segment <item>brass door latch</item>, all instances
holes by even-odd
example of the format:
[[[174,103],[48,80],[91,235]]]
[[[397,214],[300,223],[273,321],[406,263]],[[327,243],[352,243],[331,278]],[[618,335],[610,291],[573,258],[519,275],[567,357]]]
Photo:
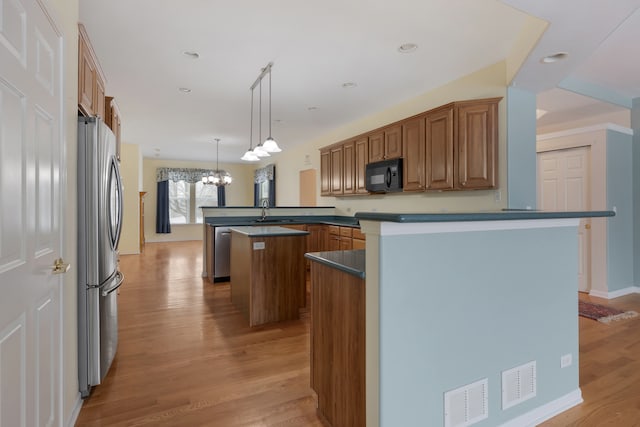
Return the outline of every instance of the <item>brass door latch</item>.
[[[53,270],[53,274],[63,274],[67,272],[70,268],[70,264],[69,263],[65,263],[63,259],[59,258],[54,261]]]

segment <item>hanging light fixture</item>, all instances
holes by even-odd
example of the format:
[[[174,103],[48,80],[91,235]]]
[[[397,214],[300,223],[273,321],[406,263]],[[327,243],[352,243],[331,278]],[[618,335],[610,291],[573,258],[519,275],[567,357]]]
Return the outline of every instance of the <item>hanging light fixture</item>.
[[[263,147],[267,152],[274,153],[282,151],[276,142],[272,137],[271,131],[272,125],[271,110],[272,112],[271,103],[272,105],[271,84],[271,67],[269,67],[269,135],[267,139],[263,142]]]
[[[232,177],[227,171],[219,169],[219,138],[216,138],[216,169],[212,171],[207,174],[203,174],[202,183],[206,185],[214,185],[218,187],[230,185],[232,181]]]
[[[260,78],[259,83],[259,135],[258,140],[261,141],[261,136],[262,136],[261,130],[262,120],[262,91],[261,86],[262,78]],[[262,142],[260,142],[254,149],[254,153],[259,157],[269,157],[270,155],[268,151],[263,147]]]
[[[259,157],[254,153],[252,148],[253,136],[253,121],[254,101],[253,103],[254,97],[254,93],[252,88],[251,93],[251,111],[250,116],[251,120],[250,127],[250,147],[241,158],[241,160],[248,161],[259,161]]]
[[[251,134],[249,150],[241,157],[241,160],[250,161],[254,161],[259,160],[260,157],[268,157],[272,153],[280,152],[282,151],[271,135],[271,69],[274,63],[270,62],[262,69],[260,74],[250,88],[251,92]],[[255,148],[252,148],[253,105],[254,93],[255,88],[259,85],[259,126],[258,141],[261,141],[262,109],[262,90],[261,86],[262,80],[268,73],[269,75],[269,137],[263,142],[259,142]]]

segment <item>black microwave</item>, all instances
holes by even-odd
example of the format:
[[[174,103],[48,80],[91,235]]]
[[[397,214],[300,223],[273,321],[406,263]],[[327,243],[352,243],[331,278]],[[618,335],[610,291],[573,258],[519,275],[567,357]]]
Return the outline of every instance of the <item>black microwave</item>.
[[[402,158],[398,158],[396,159],[392,159],[370,163],[366,165],[366,190],[373,193],[378,193],[397,192],[402,191],[403,180],[402,175]]]

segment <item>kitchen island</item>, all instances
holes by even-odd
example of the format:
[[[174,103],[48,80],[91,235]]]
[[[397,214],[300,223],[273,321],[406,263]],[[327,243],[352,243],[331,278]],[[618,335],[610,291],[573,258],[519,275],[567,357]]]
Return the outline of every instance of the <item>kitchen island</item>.
[[[505,211],[500,212],[412,214],[378,213],[359,213],[355,215],[366,235],[365,272],[364,313],[365,321],[365,422],[368,427],[407,425],[478,425],[533,426],[582,402],[578,371],[578,224],[581,217],[612,217],[614,212],[561,212]],[[344,379],[353,375],[350,370],[335,374]],[[340,262],[334,259],[334,269],[344,272]],[[316,377],[312,377],[312,387],[317,388]],[[322,267],[333,268],[327,261]],[[312,365],[312,373],[320,368]]]
[[[317,396],[317,412],[328,425],[357,427],[365,426],[365,250],[347,250],[310,253],[304,255],[311,260],[311,318],[310,341],[310,383]]]
[[[304,254],[308,232],[275,226],[255,227],[231,227],[231,300],[238,307],[248,320],[250,327],[272,322],[299,319],[299,309],[306,305],[305,265]]]

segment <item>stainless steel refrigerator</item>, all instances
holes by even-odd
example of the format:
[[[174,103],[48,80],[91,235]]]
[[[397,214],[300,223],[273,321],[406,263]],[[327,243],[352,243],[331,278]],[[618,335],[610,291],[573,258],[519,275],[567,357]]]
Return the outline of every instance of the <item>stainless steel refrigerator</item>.
[[[115,356],[118,340],[117,290],[125,280],[118,268],[118,254],[117,250],[122,224],[123,191],[118,161],[116,157],[116,142],[114,134],[99,117],[78,117],[78,124],[78,270],[78,322],[79,386],[82,397],[88,397],[93,386],[100,384],[108,371]]]

